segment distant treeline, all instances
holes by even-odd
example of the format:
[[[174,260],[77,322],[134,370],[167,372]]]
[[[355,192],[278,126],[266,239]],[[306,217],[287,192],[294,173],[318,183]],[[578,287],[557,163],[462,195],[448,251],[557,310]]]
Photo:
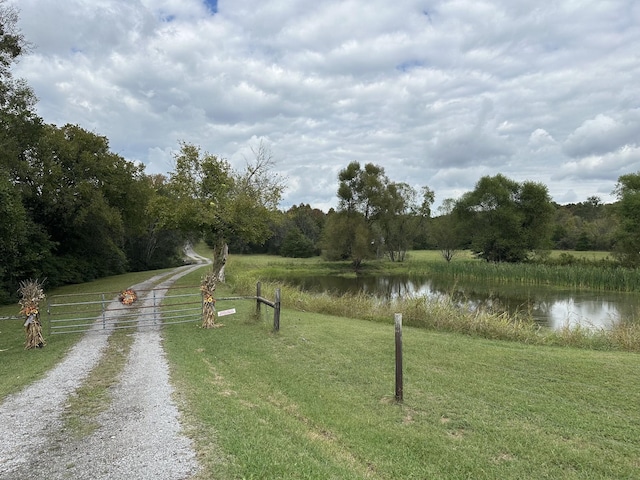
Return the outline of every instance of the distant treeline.
[[[262,144],[254,151],[257,160],[243,172],[235,172],[225,160],[200,151],[196,146],[183,144],[175,157],[176,169],[167,176],[145,174],[144,167],[110,151],[107,138],[76,125],[48,125],[35,113],[36,95],[24,81],[13,79],[10,67],[23,53],[27,42],[16,29],[17,15],[12,8],[0,3],[0,303],[14,301],[20,281],[32,278],[46,279],[45,288],[81,282],[125,272],[155,269],[181,264],[184,242],[203,238],[214,248],[228,243],[231,253],[267,253],[293,257],[306,257],[328,252],[328,259],[352,259],[357,266],[363,259],[387,255],[394,260],[403,260],[406,249],[454,249],[474,247],[480,227],[469,230],[458,226],[480,225],[499,210],[481,212],[472,195],[444,203],[450,207],[432,216],[430,209],[435,194],[424,186],[421,195],[408,185],[390,181],[380,166],[351,164],[341,172],[336,185],[340,207],[327,213],[303,203],[283,211],[278,208],[285,182],[270,171],[273,164],[269,151]],[[637,264],[638,242],[635,199],[640,189],[638,175],[627,175],[619,185],[620,205],[606,205],[594,196],[581,203],[546,208],[549,202],[545,186],[517,184],[499,175],[486,179],[491,194],[514,188],[520,198],[515,204],[507,203],[500,207],[515,214],[502,214],[498,227],[507,219],[519,228],[525,225],[526,238],[521,235],[518,255],[532,244],[531,238],[536,235],[536,209],[542,204],[545,214],[544,234],[549,234],[548,248],[587,250],[610,250],[623,244],[631,259],[630,266]],[[482,241],[496,243],[512,241],[507,234],[495,241],[489,236]],[[511,262],[523,257],[511,254],[503,258]],[[503,260],[500,256],[484,258]]]

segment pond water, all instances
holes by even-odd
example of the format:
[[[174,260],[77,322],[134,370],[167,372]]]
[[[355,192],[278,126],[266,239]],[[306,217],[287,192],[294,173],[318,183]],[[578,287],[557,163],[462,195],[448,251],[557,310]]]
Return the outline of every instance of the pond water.
[[[513,313],[517,311],[529,312],[537,323],[556,329],[569,325],[579,324],[586,327],[607,328],[619,321],[636,321],[640,315],[640,296],[636,293],[603,292],[563,290],[541,287],[467,284],[447,278],[416,276],[337,277],[333,276],[306,276],[280,279],[305,290],[315,292],[348,293],[363,293],[387,300],[410,296],[425,296],[433,300],[451,298],[460,305],[465,304],[473,308],[493,307]]]

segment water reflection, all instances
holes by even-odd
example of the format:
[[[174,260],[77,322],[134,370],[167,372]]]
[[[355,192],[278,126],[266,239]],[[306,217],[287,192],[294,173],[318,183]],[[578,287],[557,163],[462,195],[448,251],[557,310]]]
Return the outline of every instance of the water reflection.
[[[363,293],[390,301],[394,299],[412,296],[424,296],[432,300],[451,299],[460,305],[465,305],[471,308],[485,308],[513,313],[520,311],[529,313],[540,324],[556,329],[569,325],[579,325],[591,328],[608,328],[620,320],[635,321],[640,311],[640,295],[610,292],[559,291],[555,289],[540,287],[518,287],[499,285],[484,285],[460,283],[448,278],[413,276],[396,276],[356,277],[352,278],[323,276],[316,276],[293,278],[287,278],[286,281],[309,291],[336,293]]]

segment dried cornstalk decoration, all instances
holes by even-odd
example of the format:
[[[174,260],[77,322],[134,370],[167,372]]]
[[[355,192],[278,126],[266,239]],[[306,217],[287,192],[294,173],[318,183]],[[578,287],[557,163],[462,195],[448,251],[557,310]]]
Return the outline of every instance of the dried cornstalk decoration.
[[[42,334],[42,328],[40,320],[39,303],[46,298],[43,289],[43,282],[36,280],[21,281],[18,292],[21,296],[19,303],[21,306],[20,314],[25,314],[25,321],[24,325],[26,333],[26,338],[25,349],[42,348],[46,343]]]
[[[215,291],[218,278],[218,272],[211,270],[203,276],[200,289],[201,289],[203,297],[203,315],[202,328],[215,328],[223,326],[223,324],[215,323],[215,305],[216,301],[213,295]]]

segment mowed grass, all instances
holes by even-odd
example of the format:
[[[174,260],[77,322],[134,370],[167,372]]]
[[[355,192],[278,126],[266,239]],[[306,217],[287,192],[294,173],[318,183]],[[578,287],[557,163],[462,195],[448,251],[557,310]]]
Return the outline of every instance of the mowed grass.
[[[404,403],[394,400],[395,361],[394,325],[288,309],[283,309],[279,334],[272,331],[272,312],[263,306],[263,315],[256,319],[254,300],[218,301],[218,309],[236,308],[237,314],[221,318],[224,328],[205,330],[191,324],[170,326],[164,330],[165,343],[188,429],[196,442],[203,468],[199,478],[388,478],[496,479],[513,478],[635,478],[640,468],[640,366],[637,353],[602,352],[497,341],[404,327]],[[230,296],[232,290],[223,286],[218,289],[218,297]],[[181,282],[194,282],[185,276]]]
[[[218,301],[217,309],[237,308],[236,314],[220,318],[224,328],[204,330],[197,323],[167,326],[162,333],[186,430],[194,440],[202,467],[200,479],[255,478],[389,478],[479,479],[532,478],[637,478],[640,467],[640,367],[638,354],[532,345],[408,327],[404,327],[404,403],[394,401],[394,325],[288,308],[283,309],[279,334],[272,331],[272,310],[263,305],[261,318],[255,318],[255,300]],[[0,322],[0,399],[41,376],[61,358],[78,336],[51,336],[45,349],[25,351],[21,319]],[[137,279],[127,276],[105,279],[106,284],[68,287],[77,291],[118,291],[153,275],[148,272]],[[178,285],[197,285],[205,268],[179,280]],[[229,284],[218,287],[218,298],[235,295]],[[18,307],[1,308],[0,315],[14,315]],[[274,259],[255,257],[249,262],[270,264]],[[230,260],[229,272],[241,265]],[[263,295],[273,299],[273,292],[263,289]]]

